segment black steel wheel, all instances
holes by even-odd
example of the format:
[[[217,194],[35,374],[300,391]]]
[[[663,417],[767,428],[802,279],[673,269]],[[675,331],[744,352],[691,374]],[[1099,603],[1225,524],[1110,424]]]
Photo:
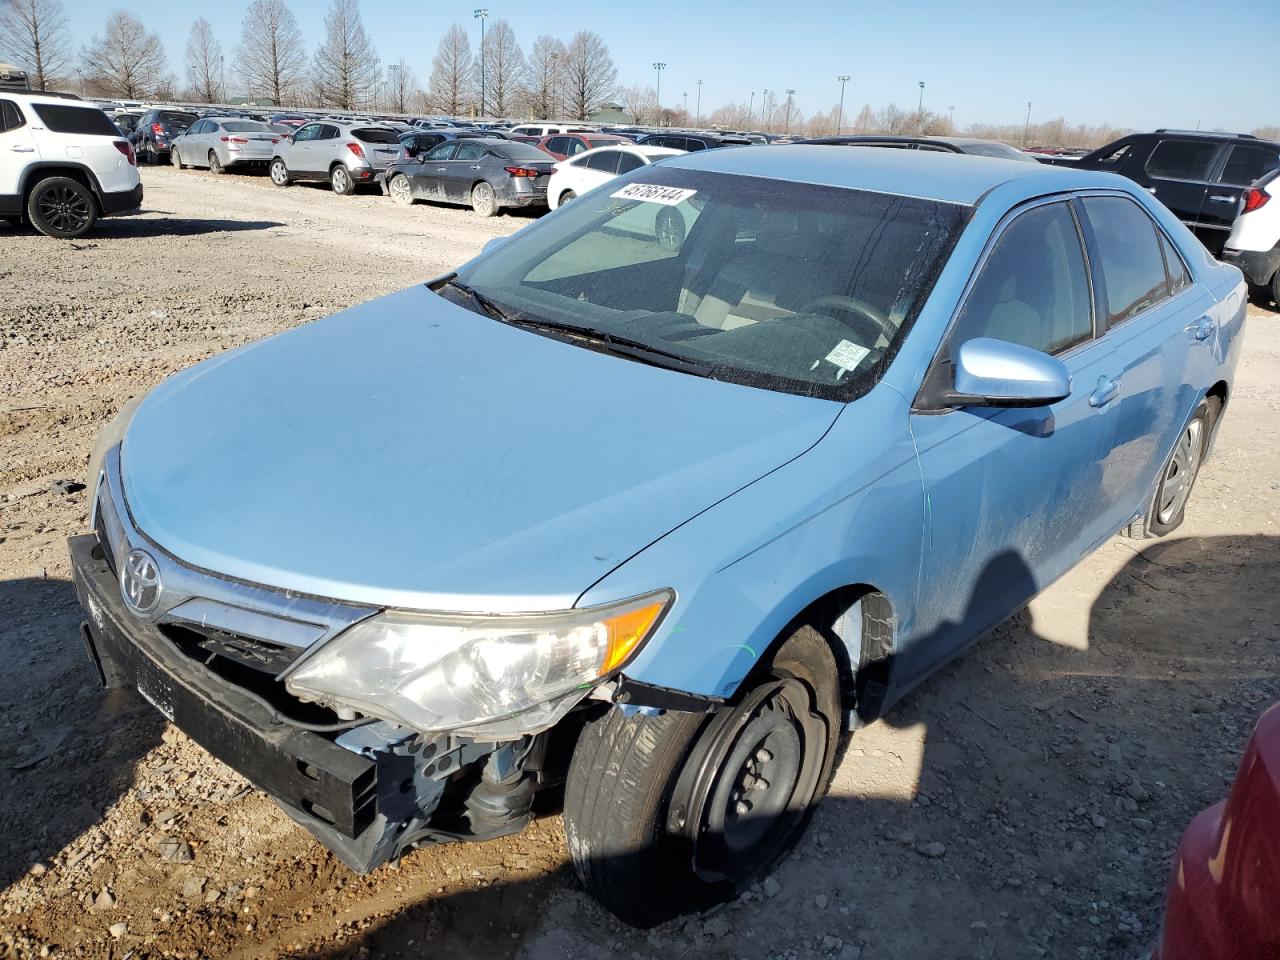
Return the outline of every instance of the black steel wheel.
[[[575,749],[566,786],[564,822],[569,851],[581,881],[600,902],[627,923],[647,927],[731,896],[762,874],[797,841],[830,778],[843,725],[836,660],[829,646],[816,631],[804,626],[791,635],[744,686],[739,696],[710,716],[669,711],[656,716],[626,716],[618,707],[587,723]]]
[[[95,200],[88,187],[78,181],[65,177],[51,177],[37,183],[28,197],[27,208],[28,219],[39,232],[52,237],[63,239],[74,239],[87,233],[95,224],[98,214]]]

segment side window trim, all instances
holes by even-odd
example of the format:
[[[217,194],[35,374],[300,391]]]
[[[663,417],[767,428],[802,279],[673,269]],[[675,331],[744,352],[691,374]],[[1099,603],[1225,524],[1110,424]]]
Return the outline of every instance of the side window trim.
[[[1080,195],[1073,193],[1061,193],[1027,201],[1008,211],[996,225],[978,257],[952,312],[938,346],[912,402],[911,412],[944,415],[954,412],[954,408],[921,408],[918,403],[929,388],[938,368],[950,362],[951,339],[972,291],[993,251],[1008,228],[1020,217],[1031,210],[1057,203],[1066,205],[1075,223],[1081,246],[1081,253],[1090,290],[1091,324],[1092,336],[1053,355],[1058,359],[1065,360],[1096,343],[1102,334],[1100,330],[1101,316],[1095,291],[1092,268],[1081,219],[1076,215],[1075,204]]]

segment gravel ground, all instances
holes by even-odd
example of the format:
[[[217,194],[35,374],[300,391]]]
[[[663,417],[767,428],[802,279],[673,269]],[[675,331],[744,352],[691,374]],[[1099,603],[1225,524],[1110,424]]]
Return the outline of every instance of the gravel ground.
[[[528,223],[527,216],[479,220],[469,210],[419,206],[404,211],[378,195],[338,198],[319,186],[275,190],[264,178],[144,169],[148,209],[72,244],[0,227],[0,744],[0,957],[371,957],[678,958],[1136,958],[1154,938],[1173,846],[1190,816],[1222,795],[1256,715],[1280,695],[1280,605],[1277,538],[1280,314],[1253,308],[1237,388],[1214,457],[1202,473],[1186,525],[1169,541],[1111,541],[883,720],[855,734],[805,842],[762,885],[718,912],[644,932],[622,927],[578,889],[568,868],[557,816],[547,815],[522,835],[481,845],[424,849],[366,878],[352,875],[235,773],[211,759],[133,695],[98,691],[80,645],[64,537],[86,529],[86,494],[58,481],[80,481],[94,434],[126,399],[200,358],[431,277],[476,253],[484,241]]]

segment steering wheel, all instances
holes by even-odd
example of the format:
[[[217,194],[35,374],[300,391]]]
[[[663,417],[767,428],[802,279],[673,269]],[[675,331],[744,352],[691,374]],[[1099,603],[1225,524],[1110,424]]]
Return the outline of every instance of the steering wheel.
[[[882,335],[887,343],[892,340],[897,331],[896,327],[883,312],[862,300],[847,295],[827,295],[816,299],[805,305],[800,312],[824,315],[837,319],[863,334],[873,334],[864,338],[873,347]],[[833,308],[855,314],[855,317],[836,317],[829,311]]]

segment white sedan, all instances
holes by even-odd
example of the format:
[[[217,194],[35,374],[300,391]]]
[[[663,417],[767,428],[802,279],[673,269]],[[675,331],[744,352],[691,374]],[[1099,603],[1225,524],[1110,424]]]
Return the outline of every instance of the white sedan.
[[[548,205],[552,210],[583,193],[636,168],[654,163],[663,158],[686,152],[677,149],[627,144],[620,144],[587,151],[556,164],[548,186]]]

